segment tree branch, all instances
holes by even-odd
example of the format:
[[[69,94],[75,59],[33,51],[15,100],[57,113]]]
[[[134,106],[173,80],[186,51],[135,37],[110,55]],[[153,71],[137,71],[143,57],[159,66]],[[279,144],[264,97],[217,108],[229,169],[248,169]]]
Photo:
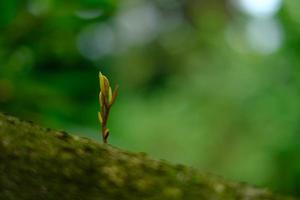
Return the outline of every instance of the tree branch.
[[[70,135],[64,132],[41,127],[30,122],[20,120],[0,113],[0,199],[7,200],[30,200],[34,199],[53,200],[71,200],[120,199],[124,200],[147,199],[182,199],[223,200],[241,199],[252,200],[269,200],[292,199],[275,195],[264,189],[259,189],[245,184],[229,182],[211,175],[204,175],[186,166],[169,164],[163,161],[152,160],[144,154],[136,154],[127,152],[108,145],[103,145],[91,140]]]

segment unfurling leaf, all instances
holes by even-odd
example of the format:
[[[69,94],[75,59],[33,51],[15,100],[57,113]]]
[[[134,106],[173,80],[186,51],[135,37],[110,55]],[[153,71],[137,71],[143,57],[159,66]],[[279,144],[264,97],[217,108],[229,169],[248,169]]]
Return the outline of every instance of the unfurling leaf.
[[[99,101],[101,108],[103,104],[102,99],[102,92],[100,90],[99,97]]]
[[[118,85],[117,85],[114,90],[112,96],[112,98],[110,102],[110,106],[111,104],[112,106],[115,101],[118,94],[118,89],[119,89]]]
[[[101,124],[103,123],[102,117],[100,112],[98,112],[98,117]]]
[[[104,77],[101,72],[99,72],[99,76],[100,90],[103,91],[104,91]]]
[[[103,83],[104,87],[103,85],[103,90],[101,89],[106,97],[108,97],[109,89],[110,85],[109,87],[109,82],[106,76],[102,75],[103,79]]]
[[[109,88],[108,99],[109,103],[111,103],[112,97],[112,90],[110,86]]]
[[[100,97],[101,101],[101,105],[102,109],[105,108],[109,107],[108,106],[107,97],[104,95],[106,94],[101,92],[101,96]]]

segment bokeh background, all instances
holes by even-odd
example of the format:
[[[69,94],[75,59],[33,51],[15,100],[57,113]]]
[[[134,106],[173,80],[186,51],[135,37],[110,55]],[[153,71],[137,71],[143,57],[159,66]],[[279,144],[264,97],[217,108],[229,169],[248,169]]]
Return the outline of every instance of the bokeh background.
[[[101,141],[100,126],[97,118],[99,85],[98,76],[99,69],[114,83],[119,83],[120,93],[112,112],[109,124],[111,131],[110,144],[136,152],[145,152],[157,159],[165,159],[175,163],[187,164],[203,171],[220,175],[232,180],[244,181],[255,185],[268,187],[277,192],[300,196],[300,11],[300,0],[156,0],[127,0],[123,1],[109,0],[77,0],[71,1],[49,0],[0,0],[0,110],[44,125]]]

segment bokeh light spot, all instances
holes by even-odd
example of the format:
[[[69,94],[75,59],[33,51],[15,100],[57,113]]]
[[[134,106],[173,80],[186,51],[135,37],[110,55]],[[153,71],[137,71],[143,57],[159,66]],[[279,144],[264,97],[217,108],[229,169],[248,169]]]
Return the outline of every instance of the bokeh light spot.
[[[113,51],[114,51],[115,43],[115,39],[114,34],[110,27],[102,24],[97,23],[89,26],[83,29],[79,34],[77,40],[77,47],[82,55],[87,58],[91,60],[96,60],[100,58],[102,56],[109,54]]]
[[[280,8],[282,3],[282,1],[280,0],[237,0],[237,4],[241,10],[250,15],[254,17],[269,17],[275,15]]]
[[[135,7],[128,9],[125,8],[116,18],[116,24],[118,28],[118,32],[122,34],[121,37],[124,38],[124,42],[126,42],[126,45],[144,44],[152,40],[156,35],[159,29],[158,24],[159,19],[158,12],[152,4],[148,3],[147,4],[135,6]]]
[[[260,20],[253,19],[248,22],[246,29],[246,36],[250,46],[255,50],[263,54],[269,54],[274,52],[279,49],[283,41],[283,38],[282,29],[278,22],[275,20],[270,19]]]

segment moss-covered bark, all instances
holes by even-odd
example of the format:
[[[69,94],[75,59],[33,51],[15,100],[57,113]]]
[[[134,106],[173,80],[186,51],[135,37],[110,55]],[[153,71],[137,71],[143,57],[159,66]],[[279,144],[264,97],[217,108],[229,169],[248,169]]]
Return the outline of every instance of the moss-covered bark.
[[[261,200],[290,199],[274,195],[266,190],[255,188],[245,184],[228,182],[221,179],[207,175],[201,175],[196,171],[184,166],[179,165],[175,166],[162,161],[151,160],[146,155],[129,153],[111,146],[97,143],[91,140],[69,135],[65,133],[38,126],[30,122],[22,121],[16,118],[2,114],[0,114],[0,199],[7,200],[58,200],[78,200],[119,199],[123,200],[146,199],[178,199],[229,200],[234,199]]]

